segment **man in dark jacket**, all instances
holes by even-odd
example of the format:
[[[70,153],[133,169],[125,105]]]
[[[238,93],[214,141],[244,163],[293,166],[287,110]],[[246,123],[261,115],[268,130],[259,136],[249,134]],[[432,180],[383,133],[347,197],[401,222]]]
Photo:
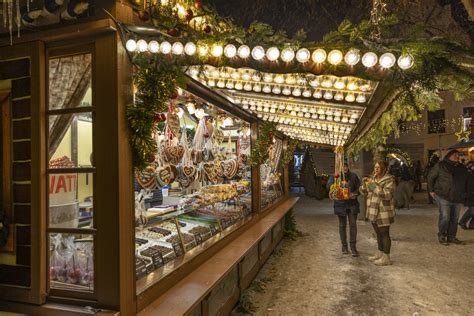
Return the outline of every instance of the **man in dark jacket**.
[[[342,245],[342,254],[349,254],[347,239],[346,224],[348,218],[350,229],[350,247],[352,256],[357,257],[359,254],[356,247],[357,227],[357,218],[359,211],[359,204],[357,200],[358,191],[361,183],[359,178],[355,173],[351,173],[346,162],[344,165],[344,177],[346,182],[345,186],[350,188],[352,195],[349,200],[334,200],[334,213],[338,216],[339,222],[339,232]],[[327,184],[328,192],[330,189],[335,180],[334,176],[331,176]]]
[[[459,226],[460,226],[464,229],[474,229],[474,162],[471,162],[467,165],[468,171],[466,187],[466,197],[464,205],[468,207],[468,208],[464,214],[461,218],[459,222]],[[469,227],[468,225],[469,222]]]
[[[451,150],[446,155],[443,160],[438,163],[433,167],[428,176],[428,191],[433,198],[438,203],[439,211],[439,227],[438,238],[440,243],[446,245],[450,243],[459,244],[463,243],[456,238],[459,214],[465,199],[467,169],[459,162],[459,152],[456,150]]]

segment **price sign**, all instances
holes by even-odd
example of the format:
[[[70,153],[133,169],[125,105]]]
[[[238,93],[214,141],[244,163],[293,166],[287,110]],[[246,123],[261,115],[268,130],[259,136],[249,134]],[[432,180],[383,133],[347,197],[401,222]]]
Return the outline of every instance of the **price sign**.
[[[161,252],[158,251],[152,255],[153,265],[154,263],[155,268],[159,268],[159,267],[163,266],[164,262],[164,260]]]
[[[173,248],[176,255],[176,257],[182,256],[184,253],[184,252],[180,244],[173,244]]]
[[[195,233],[194,236],[195,240],[197,245],[201,244],[203,241],[202,237],[200,233]]]

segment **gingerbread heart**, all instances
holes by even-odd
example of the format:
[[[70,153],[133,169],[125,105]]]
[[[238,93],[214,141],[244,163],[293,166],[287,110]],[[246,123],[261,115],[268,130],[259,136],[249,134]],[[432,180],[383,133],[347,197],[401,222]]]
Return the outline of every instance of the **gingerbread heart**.
[[[178,156],[178,150],[177,146],[169,146],[165,148],[165,153],[168,157],[171,161],[171,159],[175,160]]]
[[[227,160],[223,162],[222,163],[223,175],[229,179],[233,178],[237,173],[238,171],[238,164],[236,160],[234,159],[230,159],[232,160]]]
[[[176,157],[178,161],[181,161],[184,155],[185,150],[183,145],[179,145],[175,147],[177,147],[177,155]]]
[[[156,178],[161,187],[162,186],[168,185],[175,181],[175,180],[177,176],[177,170],[175,166],[173,165],[168,165],[164,167],[161,167],[157,169]]]
[[[208,161],[203,164],[203,169],[207,176],[212,176],[215,172],[214,167],[215,169],[215,166],[214,161]]]
[[[221,160],[214,160],[215,170],[215,172],[218,177],[222,177],[224,175],[223,171],[222,162]]]
[[[180,123],[178,115],[174,113],[168,113],[167,117],[167,121],[168,127],[172,132],[177,137],[180,131]]]
[[[189,178],[193,178],[195,176],[196,172],[197,171],[195,166],[183,166],[182,169],[184,175]]]
[[[179,176],[177,180],[180,185],[183,189],[185,189],[189,187],[193,181],[189,178],[184,176]]]
[[[214,131],[213,136],[212,136],[215,141],[219,144],[223,142],[225,137],[223,131],[221,129],[217,128]]]

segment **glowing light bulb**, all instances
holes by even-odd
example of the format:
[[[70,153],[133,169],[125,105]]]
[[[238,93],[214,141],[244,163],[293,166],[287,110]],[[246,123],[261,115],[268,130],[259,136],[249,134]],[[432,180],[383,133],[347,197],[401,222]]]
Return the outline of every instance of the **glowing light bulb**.
[[[345,84],[344,81],[340,80],[339,80],[334,83],[334,87],[337,89],[343,89],[345,88]]]
[[[191,56],[195,54],[197,50],[197,49],[196,45],[192,42],[189,42],[185,44],[184,50],[185,54]]]
[[[200,45],[198,49],[198,51],[199,55],[203,57],[207,55],[209,50],[208,46],[204,45]]]
[[[264,59],[262,58],[265,57],[265,51],[263,47],[261,46],[257,46],[252,49],[252,55],[253,59],[258,60]]]
[[[224,55],[228,58],[234,58],[237,54],[237,49],[234,45],[230,44],[229,44],[225,46],[224,51]]]
[[[362,103],[366,102],[366,98],[364,94],[359,94],[356,99],[356,102],[361,103]]]
[[[146,52],[148,48],[148,45],[146,41],[144,40],[139,40],[137,43],[137,51],[140,52]]]
[[[313,97],[316,98],[322,98],[322,96],[323,96],[321,91],[317,90],[313,93]]]
[[[271,92],[271,87],[267,85],[265,85],[262,90],[264,91],[262,92],[269,93]]]
[[[181,55],[183,53],[184,49],[184,48],[183,44],[179,42],[175,42],[172,46],[172,53],[176,55]]]
[[[355,97],[354,94],[350,93],[348,93],[345,98],[346,101],[349,102],[353,102],[355,101]]]
[[[293,90],[292,95],[297,97],[301,96],[301,90],[297,88]]]
[[[157,41],[153,40],[148,43],[148,50],[152,53],[158,53],[159,51],[160,44]]]
[[[291,94],[291,90],[287,87],[286,87],[282,90],[282,94],[286,95],[290,95]]]
[[[326,91],[324,94],[324,98],[329,100],[333,98],[333,95],[330,91]]]
[[[215,57],[221,57],[223,53],[223,47],[220,45],[214,45],[211,50],[211,55]]]
[[[379,62],[382,67],[387,69],[392,67],[395,63],[396,62],[396,58],[394,54],[390,53],[386,53],[380,56]]]
[[[129,39],[126,43],[126,47],[127,51],[131,52],[135,52],[137,49],[137,42],[135,40],[131,39]]]
[[[310,53],[308,49],[304,48],[303,48],[299,50],[298,50],[296,54],[296,58],[298,62],[302,63],[306,63],[310,58]]]
[[[406,70],[410,68],[414,65],[414,60],[413,56],[409,54],[405,54],[405,55],[400,56],[397,63],[399,67],[403,70]]]
[[[249,57],[250,55],[250,48],[246,45],[241,45],[238,49],[237,53],[240,58],[245,59]]]
[[[269,61],[275,61],[279,58],[280,54],[280,52],[278,48],[276,47],[272,47],[268,49],[266,53],[266,56]]]
[[[244,89],[243,88],[243,87],[242,83],[239,82],[235,84],[235,89],[240,90]]]
[[[353,66],[357,64],[360,60],[360,51],[357,49],[350,49],[346,54],[344,58],[345,63],[351,66]]]
[[[290,62],[294,59],[295,55],[295,53],[293,49],[289,48],[285,48],[282,52],[281,55],[281,59],[285,62]]]
[[[316,49],[312,54],[312,58],[313,62],[318,63],[323,63],[326,59],[327,55],[325,50],[318,48],[320,49]]]
[[[343,55],[341,51],[339,50],[332,50],[328,55],[328,60],[330,64],[336,65],[340,63],[343,59]]]
[[[376,54],[372,52],[368,52],[364,54],[362,58],[362,63],[364,66],[369,68],[374,66],[377,62],[378,58]]]
[[[171,51],[172,46],[169,42],[165,41],[161,43],[160,48],[161,53],[165,54],[169,54]]]

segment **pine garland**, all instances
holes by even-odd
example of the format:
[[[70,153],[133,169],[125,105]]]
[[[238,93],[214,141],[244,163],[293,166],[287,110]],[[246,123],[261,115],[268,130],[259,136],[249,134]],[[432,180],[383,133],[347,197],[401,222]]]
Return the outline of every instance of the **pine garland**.
[[[263,164],[269,157],[269,149],[273,141],[274,134],[276,131],[276,124],[274,123],[265,122],[260,125],[258,138],[255,146],[252,150],[250,157],[250,162],[252,166],[257,166]]]
[[[293,160],[294,152],[299,145],[299,141],[298,140],[290,139],[288,143],[287,148],[285,152],[283,157],[282,162],[284,166],[287,165]]]

